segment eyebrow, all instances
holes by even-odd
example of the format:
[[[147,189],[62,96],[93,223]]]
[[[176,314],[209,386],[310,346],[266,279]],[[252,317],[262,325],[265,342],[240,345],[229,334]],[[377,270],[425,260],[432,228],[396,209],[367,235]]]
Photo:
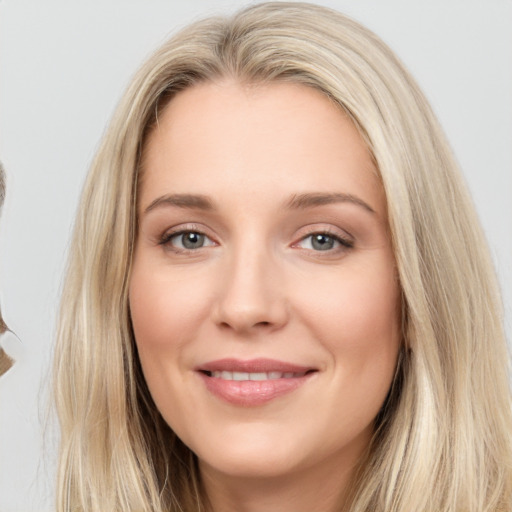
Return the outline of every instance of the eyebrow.
[[[157,198],[149,204],[149,206],[143,211],[146,214],[158,207],[165,206],[173,206],[186,209],[197,209],[207,211],[215,210],[215,208],[211,200],[207,196],[191,194],[168,194]]]
[[[338,203],[350,203],[361,207],[371,213],[376,214],[375,210],[367,203],[358,197],[351,194],[339,193],[304,193],[302,194],[294,194],[285,204],[285,208],[290,209],[306,209],[326,205]],[[196,209],[206,211],[211,211],[216,210],[214,203],[207,196],[192,194],[167,194],[152,201],[144,211],[145,214],[159,207],[166,206],[172,206],[185,209]]]
[[[354,204],[363,208],[369,212],[375,214],[376,212],[371,206],[360,198],[351,194],[339,193],[306,193],[302,194],[295,194],[286,204],[287,209],[304,209],[337,203],[349,203]]]

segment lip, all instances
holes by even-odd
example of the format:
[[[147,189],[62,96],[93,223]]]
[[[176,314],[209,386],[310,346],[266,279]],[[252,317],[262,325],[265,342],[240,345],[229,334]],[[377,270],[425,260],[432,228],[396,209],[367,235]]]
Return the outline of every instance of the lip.
[[[196,373],[203,381],[207,390],[217,397],[228,403],[239,406],[248,407],[263,405],[295,390],[302,386],[317,372],[316,368],[278,360],[263,358],[248,360],[241,360],[230,358],[226,358],[204,363],[195,368]],[[213,376],[214,371],[217,375],[221,372],[259,374],[272,374],[271,378],[263,380],[233,380],[218,376]],[[289,375],[275,378],[277,373]]]
[[[313,367],[305,366],[277,360],[265,358],[260,358],[248,360],[241,360],[233,358],[225,358],[198,365],[195,369],[198,371],[206,371],[211,372],[215,371],[248,372],[252,373],[261,372],[269,372],[273,371],[285,373],[304,373],[316,369]]]

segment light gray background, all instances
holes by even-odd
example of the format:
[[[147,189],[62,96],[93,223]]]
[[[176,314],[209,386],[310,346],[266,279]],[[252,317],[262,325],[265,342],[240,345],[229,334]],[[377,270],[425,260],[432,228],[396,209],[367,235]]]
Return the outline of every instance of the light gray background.
[[[52,510],[55,429],[45,419],[48,380],[47,375],[54,331],[54,320],[70,231],[83,179],[102,132],[128,80],[144,57],[172,31],[203,15],[228,12],[248,3],[244,1],[170,0],[91,0],[76,3],[64,0],[0,0],[0,155],[8,174],[7,199],[0,225],[0,294],[5,318],[24,343],[24,356],[20,364],[0,381],[0,512],[23,512]],[[345,12],[372,28],[399,54],[424,89],[444,127],[472,191],[495,258],[506,300],[509,341],[511,331],[512,243],[512,0],[328,0],[319,2]],[[46,424],[47,440],[42,442]]]

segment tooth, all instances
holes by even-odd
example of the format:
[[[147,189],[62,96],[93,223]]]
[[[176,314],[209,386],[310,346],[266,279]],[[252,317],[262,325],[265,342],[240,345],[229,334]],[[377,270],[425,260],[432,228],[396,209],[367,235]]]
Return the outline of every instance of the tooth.
[[[245,372],[233,372],[232,375],[232,380],[239,381],[249,380],[249,373]]]
[[[252,381],[258,381],[267,380],[267,378],[268,378],[266,373],[250,373],[249,375],[249,379]]]
[[[216,370],[210,372],[211,377],[220,378],[224,380],[245,381],[251,380],[252,381],[274,380],[284,378],[288,379],[293,378],[298,378],[304,376],[304,373],[285,372],[285,373],[276,371],[266,372],[242,372],[220,371]]]

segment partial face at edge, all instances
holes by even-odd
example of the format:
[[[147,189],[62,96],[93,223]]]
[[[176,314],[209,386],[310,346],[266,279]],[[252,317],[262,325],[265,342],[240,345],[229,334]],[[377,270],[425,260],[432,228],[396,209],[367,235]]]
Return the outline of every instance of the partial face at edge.
[[[282,83],[246,88],[232,82],[200,84],[180,93],[167,106],[147,142],[138,206],[140,222],[130,286],[130,307],[138,351],[147,383],[159,411],[178,436],[199,456],[201,470],[241,476],[275,476],[323,468],[327,474],[349,472],[369,444],[374,420],[392,383],[399,345],[399,290],[388,229],[385,197],[370,155],[352,121],[320,93],[304,86]]]

